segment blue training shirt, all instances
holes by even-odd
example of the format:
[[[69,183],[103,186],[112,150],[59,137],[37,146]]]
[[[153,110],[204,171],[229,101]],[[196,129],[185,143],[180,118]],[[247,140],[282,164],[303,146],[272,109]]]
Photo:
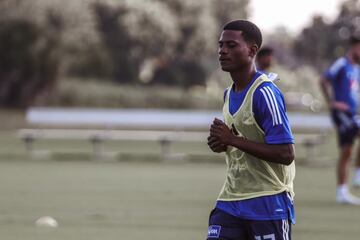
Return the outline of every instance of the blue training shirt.
[[[255,119],[265,134],[265,142],[268,144],[293,144],[294,140],[286,113],[286,108],[284,98],[280,90],[273,84],[269,82],[263,82],[255,91],[253,97],[253,110]],[[272,220],[289,219],[295,224],[295,213],[292,198],[285,192],[279,194],[238,201],[217,201],[216,207],[234,216],[245,219],[256,220]],[[255,80],[263,73],[258,71],[252,80],[244,90],[240,92],[236,92],[231,88],[227,91],[230,91],[229,101],[229,112],[232,114],[236,113],[243,101],[247,92]]]
[[[358,101],[358,87],[360,79],[360,73],[359,66],[350,62],[348,58],[343,57],[336,60],[330,67],[330,68],[325,71],[324,76],[330,83],[332,87],[333,93],[333,97],[334,95],[336,101],[340,101],[345,103],[349,105],[351,113],[355,115],[357,111]]]
[[[231,215],[244,219],[255,220],[273,220],[290,219],[294,225],[296,221],[295,212],[293,204],[293,200],[287,192],[283,192],[278,194],[260,197],[245,200],[235,201],[217,201],[216,208],[220,209],[226,212]]]

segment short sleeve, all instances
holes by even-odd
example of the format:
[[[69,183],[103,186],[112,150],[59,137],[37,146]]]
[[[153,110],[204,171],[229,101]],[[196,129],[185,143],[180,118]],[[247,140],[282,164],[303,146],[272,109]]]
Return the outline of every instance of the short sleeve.
[[[344,58],[340,58],[334,62],[323,74],[326,79],[330,81],[335,81],[342,70],[346,64],[346,59]]]
[[[286,108],[284,98],[282,94],[278,88],[274,84],[270,82],[263,83],[255,90],[253,98],[253,110],[255,119],[258,124],[265,133],[265,142],[269,144],[293,144],[294,140],[286,112]]]

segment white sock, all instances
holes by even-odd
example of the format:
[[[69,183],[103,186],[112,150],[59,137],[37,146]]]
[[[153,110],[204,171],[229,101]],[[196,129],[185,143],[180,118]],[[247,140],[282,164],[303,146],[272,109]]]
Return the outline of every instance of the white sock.
[[[338,185],[337,190],[337,194],[344,195],[349,193],[349,189],[347,184],[340,184],[342,185]]]

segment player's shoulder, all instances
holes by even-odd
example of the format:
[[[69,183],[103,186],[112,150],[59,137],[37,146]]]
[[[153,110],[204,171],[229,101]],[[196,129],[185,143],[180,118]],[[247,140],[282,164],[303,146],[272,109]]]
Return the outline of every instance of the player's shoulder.
[[[335,61],[334,62],[329,68],[328,71],[332,74],[334,74],[338,72],[345,67],[346,67],[348,62],[346,58],[345,57],[341,57],[339,58]]]
[[[274,83],[269,81],[266,81],[259,84],[255,90],[254,94],[257,95],[264,95],[264,93],[266,93],[274,95],[278,95],[282,96],[282,92],[281,91]]]
[[[275,102],[279,103],[280,102],[284,102],[284,98],[282,93],[280,89],[272,82],[267,81],[262,83],[258,86],[254,92],[253,99],[253,103],[256,105],[262,105],[265,103],[271,103],[275,104]]]

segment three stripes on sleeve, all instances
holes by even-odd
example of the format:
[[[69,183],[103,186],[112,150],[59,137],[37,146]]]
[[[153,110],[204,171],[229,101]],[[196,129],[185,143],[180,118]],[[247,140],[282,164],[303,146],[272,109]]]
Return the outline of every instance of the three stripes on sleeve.
[[[283,122],[280,112],[278,103],[273,91],[269,86],[265,86],[260,89],[260,90],[266,102],[267,107],[270,112],[271,116],[272,116],[273,126],[280,125],[284,124],[283,123]]]

